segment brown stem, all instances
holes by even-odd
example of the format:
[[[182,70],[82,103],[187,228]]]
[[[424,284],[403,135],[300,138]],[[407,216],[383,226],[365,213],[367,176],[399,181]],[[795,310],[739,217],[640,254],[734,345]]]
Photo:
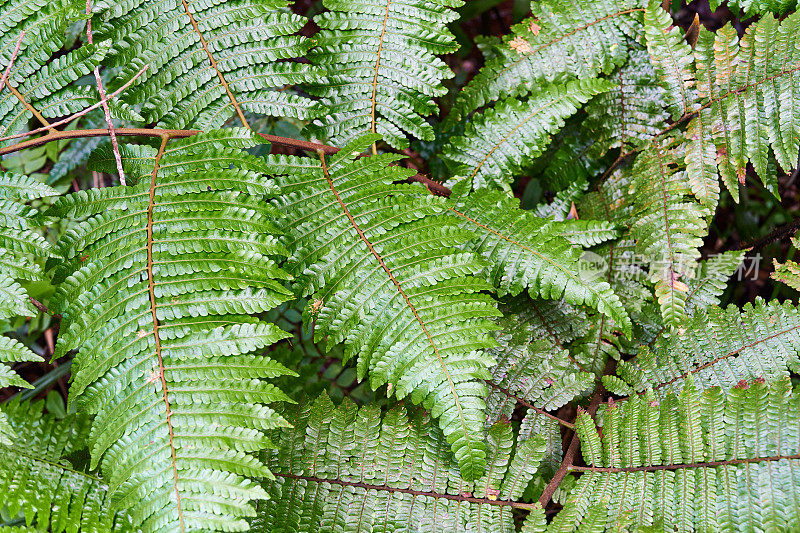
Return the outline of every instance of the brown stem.
[[[111,115],[109,106],[107,102],[105,90],[102,81],[99,70],[99,66],[95,66],[93,71],[102,105],[111,140],[112,148],[114,154],[119,177],[121,185],[125,187],[126,183],[122,161]],[[86,13],[87,17],[86,30],[87,38],[89,45],[93,44],[93,36],[91,22],[92,0],[86,0]]]
[[[535,406],[524,399],[512,394],[509,390],[505,389],[490,381],[485,381],[489,386],[511,398],[520,404],[534,411],[539,414],[549,418],[566,427],[574,430],[574,425],[550,413],[545,410]]]
[[[795,460],[800,459],[800,454],[793,455],[781,455],[728,460],[703,462],[680,464],[656,465],[652,465],[637,467],[606,467],[574,466],[570,467],[572,471],[581,472],[607,472],[611,473],[628,472],[647,472],[669,470],[676,470],[696,468],[712,468],[730,465],[780,461],[781,460]]]
[[[579,448],[580,442],[576,433],[574,432],[569,446],[557,471],[544,490],[539,500],[539,504],[544,508],[550,501],[556,490],[567,474],[574,469],[573,464],[576,455]],[[601,381],[598,381],[597,387],[594,392],[587,410],[590,416],[594,416],[602,401],[605,391]],[[604,371],[604,375],[610,373],[613,363],[609,360]]]
[[[33,305],[35,307],[41,312],[47,314],[51,314],[47,307],[43,304],[37,300],[32,297],[29,297],[29,300]],[[52,316],[60,318],[60,315],[52,315]]]
[[[91,129],[64,131],[51,129],[47,135],[5,147],[0,147],[0,156],[25,149],[39,146],[54,141],[78,138],[102,137],[111,135],[108,129]],[[339,148],[323,144],[260,133],[256,133],[270,143],[303,150],[317,152],[321,151],[326,155],[332,155],[338,152]],[[166,135],[173,139],[185,138],[198,134],[201,130],[185,130],[142,128],[119,128],[114,130],[116,135],[123,136],[162,137]],[[421,183],[434,195],[448,197],[451,193],[449,188],[419,173],[410,177],[408,181]],[[40,131],[48,129],[44,127]]]
[[[25,31],[22,31],[19,36],[14,50],[9,61],[9,63],[0,81],[0,92],[3,89],[10,74],[11,69],[20,49],[22,41],[26,33]]]
[[[373,485],[361,482],[346,481],[337,479],[319,478],[312,476],[304,476],[277,472],[273,475],[288,479],[299,480],[318,483],[326,483],[343,486],[361,488],[367,490],[371,490],[394,493],[400,493],[428,497],[436,499],[443,499],[498,506],[508,506],[513,508],[530,510],[539,507],[535,504],[503,500],[495,500],[470,496],[423,491],[379,485]]]
[[[26,137],[44,132],[50,132],[57,127],[71,122],[106,103],[115,97],[129,86],[149,68],[149,64],[143,67],[140,71],[121,87],[109,95],[96,103],[68,117],[33,130],[12,135],[0,137],[0,142],[17,138]]]

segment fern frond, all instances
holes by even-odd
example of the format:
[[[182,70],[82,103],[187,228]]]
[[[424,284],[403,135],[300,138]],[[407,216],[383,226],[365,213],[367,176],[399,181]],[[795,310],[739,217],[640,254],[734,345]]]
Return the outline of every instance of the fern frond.
[[[270,474],[252,454],[271,445],[262,431],[287,423],[266,404],[289,399],[265,379],[290,373],[266,356],[248,355],[288,336],[277,327],[249,315],[268,311],[291,296],[281,282],[289,277],[275,263],[287,253],[276,237],[275,210],[267,201],[278,189],[262,172],[262,161],[241,151],[258,143],[247,130],[227,130],[194,136],[168,145],[166,137],[153,161],[150,179],[130,186],[81,191],[56,200],[49,213],[55,216],[89,217],[68,230],[57,246],[63,257],[55,272],[64,280],[49,303],[63,316],[55,357],[77,348],[69,401],[96,416],[88,440],[93,466],[100,463],[115,507],[129,509],[135,526],[146,532],[197,530],[246,530],[244,518],[255,513],[248,502],[266,494],[247,478]]]
[[[645,11],[644,20],[644,33],[648,51],[663,89],[664,98],[674,121],[694,110],[696,98],[695,78],[692,66],[693,62],[692,49],[684,40],[681,29],[673,26],[673,22],[669,13],[663,9],[662,3],[655,0],[650,0]]]
[[[469,179],[455,186],[452,197],[453,205],[450,210],[460,226],[477,237],[468,245],[489,260],[488,277],[498,289],[500,295],[517,295],[526,287],[531,297],[557,300],[562,299],[571,304],[589,306],[614,319],[623,332],[630,333],[631,322],[619,300],[606,282],[581,279],[580,271],[581,250],[572,246],[570,242],[551,229],[558,225],[519,209],[517,200],[500,191],[480,190],[469,192]]]
[[[522,96],[537,89],[545,81],[562,83],[570,78],[588,79],[610,71],[624,62],[627,56],[627,40],[638,35],[644,4],[643,0],[626,0],[620,1],[604,0],[594,1],[589,4],[572,2],[565,0],[548,0],[531,3],[532,17],[514,26],[512,34],[504,37],[503,44],[496,47],[497,56],[489,59],[479,73],[461,92],[445,123],[447,127],[453,127],[456,121],[464,119],[471,113],[496,100]]]
[[[379,138],[369,134],[348,145],[329,161],[323,157],[315,169],[298,170],[278,179],[284,194],[278,206],[294,215],[288,221],[289,249],[293,251],[291,271],[297,278],[297,293],[313,302],[304,310],[305,323],[314,323],[316,339],[327,338],[328,347],[344,341],[346,358],[356,357],[359,379],[368,374],[372,388],[387,384],[390,394],[424,404],[438,419],[466,479],[476,479],[485,467],[485,452],[482,440],[485,380],[494,361],[482,351],[495,345],[486,334],[497,327],[486,318],[498,315],[492,298],[478,292],[491,288],[485,281],[471,275],[480,273],[485,266],[475,254],[456,250],[473,235],[446,215],[447,203],[418,185],[393,185],[414,171],[389,164],[400,156],[388,154],[359,159],[355,158]]]
[[[771,278],[781,282],[796,290],[800,290],[800,265],[794,261],[787,260],[783,263],[778,263],[777,260],[773,259],[775,269],[770,275]],[[793,246],[797,249],[800,244],[800,239],[796,238],[792,238],[791,241]]]
[[[70,89],[68,85],[82,76],[88,74],[104,57],[110,44],[106,42],[84,46],[57,57],[53,56],[64,45],[66,28],[69,22],[78,18],[83,4],[72,0],[35,1],[3,0],[0,4],[0,62],[4,73],[13,60],[8,77],[7,86],[0,94],[0,136],[13,135],[23,130],[27,125],[28,120],[34,116],[43,124],[50,117],[60,114],[71,114],[83,108],[83,101],[64,101],[56,108],[51,107],[52,100],[63,99]],[[19,52],[14,55],[19,41]],[[5,145],[12,141],[3,141]]]
[[[274,436],[279,448],[269,456],[268,464],[277,479],[264,483],[271,500],[260,506],[253,531],[273,531],[277,523],[286,532],[323,533],[338,529],[349,531],[417,531],[421,532],[514,531],[513,506],[534,474],[544,452],[544,442],[539,438],[530,439],[512,455],[513,433],[510,424],[501,422],[491,428],[488,435],[489,468],[484,476],[473,482],[461,478],[451,456],[447,440],[426,414],[395,407],[384,414],[374,405],[358,408],[348,399],[336,408],[324,394],[311,404],[285,414],[294,426]],[[544,521],[544,512],[538,504],[522,505],[531,509],[531,520]]]
[[[800,312],[790,304],[766,303],[758,299],[754,305],[746,304],[741,311],[733,305],[724,310],[713,306],[706,311],[696,310],[693,316],[680,328],[674,329],[670,335],[660,337],[652,350],[645,349],[631,361],[621,363],[618,372],[637,392],[651,387],[660,395],[670,391],[679,392],[690,375],[694,378],[695,386],[702,390],[718,385],[727,390],[741,380],[763,379],[771,383],[800,368]]]
[[[631,220],[631,235],[637,240],[636,249],[650,264],[649,278],[655,285],[655,291],[666,325],[678,325],[685,315],[685,302],[688,291],[687,281],[695,276],[700,253],[698,249],[707,232],[707,210],[691,198],[692,190],[682,170],[683,160],[679,138],[668,138],[652,142],[636,160],[632,172],[635,177],[629,194],[634,195],[634,207]]]
[[[505,316],[499,323],[502,329],[495,334],[499,346],[488,352],[499,362],[492,369],[490,384],[493,390],[487,402],[487,421],[492,423],[503,418],[510,419],[517,401],[547,411],[554,411],[580,394],[591,389],[594,382],[594,374],[585,371],[580,362],[574,359],[568,349],[571,342],[586,334],[588,327],[587,317],[580,310],[562,302],[535,300],[521,297],[514,299],[501,309]]]
[[[651,395],[633,397],[622,404],[610,404],[603,415],[603,438],[598,435],[595,423],[587,413],[580,414],[576,425],[587,467],[574,467],[581,475],[562,510],[549,526],[554,531],[581,529],[594,506],[600,507],[599,530],[612,529],[624,522],[631,528],[655,527],[660,531],[723,531],[732,530],[773,531],[798,529],[800,522],[796,502],[799,497],[795,471],[800,452],[798,448],[798,391],[792,391],[790,379],[785,378],[770,386],[758,379],[751,383],[743,381],[725,395],[717,387],[701,393],[690,381],[677,396],[670,395],[659,402]]]
[[[39,312],[32,304],[26,291],[17,280],[32,281],[43,281],[42,269],[35,260],[47,257],[52,247],[36,229],[40,212],[29,206],[25,205],[25,201],[47,196],[57,195],[56,191],[31,177],[18,175],[3,171],[0,175],[0,319],[22,316],[36,316]],[[20,342],[11,338],[0,336],[0,363],[9,363],[28,361],[43,361],[41,357],[35,354]],[[12,371],[10,367],[0,364],[0,388],[11,386],[31,388],[29,384]],[[0,428],[4,425],[0,419]]]
[[[610,148],[621,148],[625,151],[639,147],[667,127],[664,94],[658,83],[656,74],[647,51],[631,46],[626,63],[615,72],[609,75],[608,80],[614,84],[613,88],[595,97],[584,106],[588,116],[580,133],[589,134],[593,140],[602,144],[604,153]]]
[[[147,69],[124,94],[125,100],[142,106],[142,113],[148,123],[157,123],[160,127],[181,129],[195,127],[206,130],[220,127],[234,115],[247,127],[244,111],[268,115],[308,119],[312,101],[281,89],[307,80],[308,68],[286,60],[304,55],[309,45],[308,40],[296,34],[306,22],[304,18],[287,10],[288,0],[243,0],[235,2],[206,2],[199,0],[170,0],[166,3],[154,0],[105,0],[96,3],[94,11],[101,14],[102,24],[95,33],[115,43],[108,62],[110,66],[121,67],[118,85],[131,79],[147,64]]]
[[[131,520],[123,513],[114,513],[110,508],[106,485],[96,476],[75,468],[65,457],[85,447],[90,425],[89,417],[85,415],[69,415],[60,421],[54,415],[42,415],[44,401],[31,404],[14,401],[3,406],[1,411],[17,436],[7,442],[0,441],[0,489],[4,506],[12,516],[20,515],[28,526],[35,526],[37,531],[49,531],[56,533],[76,531],[79,526],[81,532],[104,533],[129,530]]]
[[[323,4],[329,11],[316,16],[314,20],[321,30],[315,37],[315,46],[309,53],[309,58],[320,70],[320,75],[308,89],[311,94],[321,98],[318,107],[319,119],[309,128],[316,136],[330,139],[337,146],[345,145],[358,136],[369,132],[381,134],[388,144],[398,149],[408,147],[408,136],[432,141],[435,131],[424,119],[438,110],[433,98],[447,93],[441,81],[453,77],[452,70],[437,56],[455,51],[458,45],[446,25],[459,17],[453,8],[463,5],[463,0],[324,0]]]
[[[566,118],[574,114],[580,106],[597,94],[610,89],[612,85],[605,80],[591,79],[559,84],[546,85],[525,100],[507,99],[483,113],[474,117],[467,125],[464,135],[452,138],[442,151],[443,156],[452,167],[454,175],[469,176],[476,188],[497,187],[509,189],[515,173],[541,155],[551,139],[550,135],[563,126]]]
[[[765,15],[769,13],[776,15],[784,15],[796,9],[798,5],[797,0],[728,0],[724,2],[730,10],[746,17]],[[724,0],[709,0],[710,8],[714,10],[718,9]]]
[[[699,114],[689,123],[690,145],[686,158],[691,154],[696,163],[688,167],[690,179],[704,182],[717,181],[715,169],[738,202],[738,184],[744,182],[746,166],[750,161],[767,189],[777,195],[777,185],[774,173],[769,171],[770,152],[774,153],[778,163],[784,169],[795,168],[800,144],[800,113],[792,103],[799,98],[798,91],[800,75],[800,46],[796,37],[800,31],[800,13],[796,13],[779,22],[769,15],[748,27],[741,41],[733,28],[726,26],[714,34],[701,29],[695,51],[700,107]]]
[[[727,251],[700,262],[695,278],[687,282],[688,290],[686,300],[686,313],[690,316],[699,311],[706,311],[720,305],[720,298],[725,290],[728,279],[739,269],[745,256],[746,251]]]

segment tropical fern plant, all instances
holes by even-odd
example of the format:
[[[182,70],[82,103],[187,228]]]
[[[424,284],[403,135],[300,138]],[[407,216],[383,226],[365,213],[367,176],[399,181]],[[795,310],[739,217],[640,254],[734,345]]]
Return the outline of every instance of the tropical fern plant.
[[[536,1],[504,35],[476,39],[482,66],[470,76],[458,51],[474,31],[468,19],[496,2],[393,0],[322,1],[310,9],[282,0],[100,0],[96,2],[0,0],[0,419],[0,531],[177,533],[245,530],[279,532],[791,531],[797,528],[800,331],[798,242],[782,243],[800,227],[792,197],[800,166],[800,15],[791,1],[729,1],[729,12],[746,17],[713,31],[680,22],[656,0]],[[747,222],[784,224],[761,238],[748,234]],[[766,255],[756,281],[738,282]]]

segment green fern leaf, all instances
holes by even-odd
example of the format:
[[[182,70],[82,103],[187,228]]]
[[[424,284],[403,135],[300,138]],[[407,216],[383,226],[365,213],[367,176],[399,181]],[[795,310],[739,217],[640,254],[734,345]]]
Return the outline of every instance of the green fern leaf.
[[[22,2],[18,0],[3,0],[0,4],[0,60],[4,73],[14,57],[13,63],[8,71],[7,87],[0,94],[0,136],[14,135],[26,128],[28,120],[34,116],[44,125],[47,118],[76,112],[83,108],[83,102],[75,99],[71,102],[64,100],[66,94],[72,90],[67,86],[80,77],[89,73],[104,58],[110,43],[87,45],[54,58],[54,55],[64,44],[67,24],[78,17],[84,5],[79,2],[68,0]],[[18,54],[13,56],[19,42]],[[2,144],[7,145],[13,142],[6,140]],[[62,101],[57,106],[53,101]]]
[[[758,298],[755,305],[746,304],[742,310],[734,306],[723,309],[711,306],[707,311],[695,310],[694,314],[683,326],[672,331],[669,336],[660,336],[651,350],[645,349],[630,361],[621,363],[617,373],[639,392],[651,386],[659,395],[672,391],[678,393],[691,375],[697,388],[702,390],[715,386],[730,388],[741,380],[763,379],[772,382],[782,379],[800,367],[800,316],[797,309],[789,304],[765,303]]]
[[[264,484],[271,499],[260,508],[253,527],[254,531],[273,531],[277,523],[286,532],[321,533],[339,529],[350,531],[412,531],[428,532],[511,531],[515,529],[511,504],[529,482],[542,456],[544,447],[541,439],[532,439],[512,457],[513,433],[508,423],[498,423],[489,430],[488,447],[490,467],[484,476],[473,483],[460,477],[449,451],[448,442],[427,414],[396,407],[384,414],[374,405],[358,408],[348,399],[336,408],[327,396],[321,396],[314,403],[285,414],[294,427],[277,433],[274,439],[278,446],[267,462],[277,478]],[[536,504],[528,504],[532,514],[544,521],[544,511]]]
[[[797,9],[797,0],[727,0],[725,3],[729,9],[735,13],[741,14],[749,17],[771,13],[777,15],[783,15],[788,13]],[[710,0],[709,4],[712,10],[717,10],[723,2],[722,0]]]
[[[644,30],[647,47],[660,82],[664,90],[664,97],[673,119],[677,119],[693,110],[696,99],[695,79],[692,67],[693,59],[691,47],[684,41],[680,28],[672,27],[673,22],[669,13],[662,8],[661,2],[654,0],[650,0],[644,15]]]
[[[220,127],[235,114],[245,126],[249,125],[244,112],[309,119],[310,100],[290,92],[275,90],[307,80],[308,69],[297,63],[282,61],[305,54],[309,41],[297,34],[306,19],[287,11],[288,0],[245,0],[238,2],[205,2],[194,0],[171,0],[167,3],[151,0],[118,1],[107,0],[96,3],[94,11],[102,16],[97,35],[115,43],[108,62],[110,66],[121,67],[116,84],[121,85],[131,79],[144,67],[149,66],[123,95],[127,101],[141,106],[146,122],[169,128],[197,127],[205,130]]]
[[[578,131],[582,134],[591,136],[592,140],[603,145],[603,154],[610,148],[620,148],[627,151],[641,146],[667,127],[664,94],[657,81],[657,76],[646,50],[630,47],[627,62],[607,79],[615,84],[613,88],[594,97],[584,108],[589,117]]]
[[[240,530],[247,527],[244,518],[255,513],[248,502],[266,496],[248,477],[270,474],[252,454],[271,445],[262,431],[287,423],[265,404],[289,399],[264,379],[291,373],[268,357],[249,354],[288,336],[277,327],[247,315],[268,311],[291,295],[281,282],[289,277],[274,262],[288,253],[276,240],[275,209],[266,201],[277,189],[261,172],[261,161],[240,151],[258,144],[246,130],[228,130],[199,135],[167,145],[166,138],[153,161],[151,177],[136,185],[83,191],[58,199],[49,212],[53,216],[86,218],[69,229],[57,246],[63,257],[54,271],[63,280],[49,304],[63,316],[55,357],[77,348],[69,401],[96,416],[88,440],[93,466],[101,461],[114,509],[126,508],[141,531]]]
[[[574,114],[580,106],[596,94],[609,90],[613,85],[603,80],[592,79],[545,86],[524,101],[508,99],[470,121],[463,136],[452,138],[443,150],[443,156],[453,168],[453,174],[469,177],[476,188],[497,187],[509,189],[514,175],[542,153],[551,140],[550,135],[563,126],[566,118]]]
[[[25,201],[57,194],[54,190],[31,177],[17,175],[4,171],[0,175],[0,319],[22,316],[37,316],[38,311],[31,301],[26,291],[18,281],[43,281],[42,270],[36,260],[46,257],[50,252],[51,246],[36,229],[40,213],[35,209],[24,204]],[[29,384],[3,363],[12,363],[25,361],[40,361],[44,360],[18,341],[4,336],[0,336],[0,388],[11,386],[31,388]],[[8,429],[1,419],[0,431]]]
[[[636,249],[648,261],[650,269],[649,278],[655,285],[655,291],[666,325],[678,325],[685,316],[685,304],[688,288],[685,280],[694,278],[700,253],[698,249],[707,232],[706,209],[691,198],[692,191],[681,169],[683,163],[680,149],[679,138],[667,138],[652,142],[636,160],[632,172],[635,177],[630,192],[634,197],[634,207],[631,220],[631,235],[637,240]]]
[[[798,496],[793,467],[800,454],[797,431],[798,408],[797,393],[792,391],[789,379],[785,378],[769,386],[758,379],[750,385],[744,380],[725,396],[718,387],[701,393],[689,381],[677,397],[672,395],[658,402],[650,395],[633,397],[621,404],[611,404],[605,411],[602,444],[594,422],[586,412],[580,413],[576,424],[588,466],[572,468],[581,474],[564,507],[549,526],[552,531],[583,529],[589,519],[590,509],[599,506],[598,530],[613,530],[618,517],[625,516],[632,527],[655,527],[658,531],[739,530],[767,531],[792,530],[800,526],[800,517],[794,504]]]
[[[493,57],[461,92],[445,123],[451,129],[457,121],[464,119],[471,113],[496,100],[501,101],[507,97],[518,97],[537,90],[543,81],[564,83],[568,78],[590,79],[601,73],[608,73],[624,62],[627,56],[627,40],[638,35],[644,4],[642,0],[611,1],[607,0],[594,1],[587,5],[561,0],[531,2],[532,17],[515,26],[512,34],[505,37],[502,45],[496,47],[497,57]]]
[[[790,169],[797,165],[797,156],[800,145],[800,114],[792,104],[797,98],[797,80],[800,75],[800,46],[796,43],[800,27],[800,13],[794,13],[778,23],[771,14],[749,26],[740,41],[734,28],[727,26],[713,34],[701,28],[694,54],[699,98],[690,107],[698,113],[689,123],[686,162],[692,189],[701,201],[712,207],[716,204],[716,172],[738,202],[738,184],[744,183],[747,162],[751,163],[767,189],[777,195],[777,184],[774,172],[770,171],[772,152],[781,168]],[[657,51],[656,62],[676,54],[675,46],[666,46]],[[677,100],[677,89],[672,89],[672,98]],[[697,193],[711,187],[711,194]]]
[[[451,212],[462,228],[474,232],[476,239],[468,245],[490,261],[489,277],[501,294],[517,295],[526,287],[531,296],[557,300],[562,299],[571,304],[589,306],[612,318],[624,332],[630,333],[631,323],[625,310],[606,282],[586,281],[580,277],[580,250],[572,246],[570,242],[551,230],[553,224],[519,209],[517,201],[500,191],[479,190],[468,193],[469,180],[459,183],[453,192]]]
[[[773,258],[775,269],[770,275],[771,278],[781,282],[796,290],[800,290],[800,265],[793,261],[787,261],[783,263],[779,263]],[[800,244],[797,238],[792,238],[792,244],[797,248]]]
[[[354,158],[378,139],[369,134],[343,148],[337,155],[312,169],[299,170],[279,179],[284,195],[279,204],[282,211],[294,213],[286,230],[290,235],[288,248],[293,251],[291,272],[297,277],[298,296],[310,296],[312,303],[305,310],[305,323],[314,323],[316,339],[326,338],[329,346],[345,341],[345,358],[357,357],[359,379],[368,373],[373,389],[388,383],[390,393],[401,399],[409,395],[414,403],[423,403],[438,418],[466,479],[474,479],[482,473],[486,460],[482,436],[485,387],[482,383],[494,361],[481,350],[495,345],[485,334],[496,327],[487,318],[498,314],[490,297],[477,292],[490,288],[487,283],[471,275],[480,273],[484,266],[477,255],[455,249],[473,236],[446,215],[447,203],[418,185],[393,185],[393,181],[405,179],[413,171],[389,164],[400,157],[388,154],[359,159]],[[276,168],[274,175],[286,171]]]
[[[520,296],[501,309],[506,316],[500,322],[501,329],[495,335],[499,346],[489,351],[499,363],[492,370],[490,384],[493,390],[487,402],[487,420],[492,423],[503,418],[510,419],[517,402],[547,411],[554,411],[570,401],[583,392],[590,390],[594,381],[594,374],[584,371],[580,362],[575,360],[567,349],[571,342],[586,334],[588,326],[587,317],[579,310],[565,303],[542,300],[533,301]]]
[[[3,495],[3,505],[12,517],[20,515],[28,526],[36,525],[36,530],[59,533],[79,530],[88,533],[104,533],[130,530],[130,519],[123,513],[114,513],[110,508],[106,487],[101,479],[74,467],[64,458],[85,447],[90,425],[88,415],[69,415],[60,421],[54,415],[42,415],[43,401],[31,404],[14,401],[3,406],[1,411],[10,426],[18,436],[7,442],[0,441],[0,489]]]
[[[379,133],[392,146],[399,149],[408,147],[408,135],[425,140],[433,140],[434,130],[423,118],[438,110],[432,98],[446,94],[442,81],[454,75],[438,55],[454,52],[457,48],[454,38],[446,26],[459,16],[452,8],[463,5],[462,0],[356,0],[324,0],[323,5],[330,10],[313,19],[322,30],[315,36],[315,47],[309,52],[309,59],[320,69],[321,77],[307,89],[311,94],[320,97],[318,114],[321,118],[310,127],[311,132],[340,146],[365,133]]]

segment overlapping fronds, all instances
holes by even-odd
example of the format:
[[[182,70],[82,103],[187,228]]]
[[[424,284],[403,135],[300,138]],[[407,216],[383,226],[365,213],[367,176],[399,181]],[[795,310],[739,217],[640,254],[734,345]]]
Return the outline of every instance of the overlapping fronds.
[[[664,99],[673,119],[677,119],[693,110],[697,99],[694,73],[692,67],[693,62],[692,49],[684,40],[681,29],[673,26],[670,14],[662,8],[662,3],[656,0],[650,0],[644,14],[644,32],[648,51],[660,83],[664,90],[663,95]]]
[[[131,79],[144,67],[149,66],[124,94],[126,101],[140,105],[146,122],[169,128],[200,128],[205,130],[221,126],[235,115],[247,126],[245,111],[273,116],[309,118],[312,101],[281,88],[306,81],[308,74],[306,66],[285,60],[301,56],[308,50],[308,40],[296,34],[305,22],[304,18],[287,10],[288,0],[244,0],[217,2],[198,0],[101,0],[94,7],[102,22],[96,30],[96,38],[109,38],[114,44],[108,64],[121,67],[118,77],[121,83]]]
[[[682,167],[683,159],[680,138],[669,137],[650,143],[645,151],[637,158],[632,171],[634,178],[630,191],[634,198],[631,222],[631,234],[636,240],[636,249],[649,264],[649,278],[655,285],[655,293],[665,321],[668,325],[677,325],[685,316],[685,302],[688,291],[687,280],[694,278],[700,253],[698,249],[707,232],[707,217],[709,210],[692,198],[693,190]],[[704,191],[707,198],[717,198],[718,186],[716,190]]]
[[[1,172],[0,177],[0,319],[18,316],[35,316],[39,311],[34,307],[20,281],[39,281],[43,279],[41,266],[34,261],[43,258],[50,254],[51,246],[36,229],[39,211],[25,204],[27,200],[56,195],[56,191],[33,178],[14,174],[9,172]],[[22,342],[0,335],[0,388],[9,386],[30,387],[30,385],[14,373],[5,363],[28,361],[42,361],[41,357],[33,353]],[[1,419],[0,426],[4,426]]]
[[[0,95],[0,136],[12,135],[24,129],[33,116],[43,125],[52,117],[70,114],[85,107],[85,95],[76,93],[68,84],[90,72],[102,60],[109,48],[109,42],[99,42],[93,45],[86,45],[57,57],[53,56],[64,46],[67,23],[77,18],[84,4],[73,0],[3,0],[0,4],[0,72],[9,74]]]
[[[745,17],[749,17],[771,13],[777,15],[783,15],[797,9],[797,0],[709,0],[710,8],[714,10],[718,9],[723,3],[735,13],[743,14]]]
[[[687,315],[691,316],[698,311],[707,311],[720,305],[720,299],[727,285],[728,279],[738,271],[746,276],[749,265],[743,264],[745,251],[727,251],[700,262],[695,278],[689,281],[685,307]]]
[[[513,451],[513,434],[510,423],[500,421],[488,433],[488,465],[486,474],[473,482],[463,479],[452,459],[447,441],[426,414],[396,407],[383,414],[375,405],[358,408],[348,400],[336,408],[327,396],[321,396],[315,402],[285,414],[294,427],[281,431],[273,438],[279,449],[270,454],[268,465],[275,474],[275,480],[264,483],[271,500],[260,504],[253,530],[271,532],[278,523],[284,532],[310,533],[335,531],[459,532],[476,531],[511,532],[516,530],[512,513],[514,506],[531,509],[523,531],[539,531],[545,525],[544,512],[538,504],[515,504],[536,471],[544,451],[544,440],[535,437]]]
[[[679,392],[689,376],[693,376],[695,386],[702,390],[715,386],[727,389],[742,380],[764,379],[770,383],[788,376],[789,371],[796,372],[800,365],[800,313],[792,304],[766,303],[759,299],[754,306],[747,303],[741,311],[735,305],[723,310],[715,306],[703,311],[697,309],[690,320],[667,336],[660,336],[652,349],[643,349],[632,361],[619,363],[618,372],[637,392],[652,387],[659,396],[670,391]]]
[[[531,3],[532,17],[514,26],[512,33],[504,38],[502,45],[495,46],[496,56],[489,59],[484,67],[460,93],[457,101],[447,118],[446,125],[450,127],[476,110],[496,100],[524,95],[538,89],[544,80],[551,82],[563,82],[568,78],[590,79],[601,73],[608,73],[626,61],[629,39],[636,38],[641,24],[644,2],[640,0],[600,0],[589,3],[574,2],[567,0],[549,0]]]
[[[592,79],[569,82],[564,84],[550,84],[541,88],[524,101],[512,98],[502,101],[498,105],[475,117],[467,125],[463,135],[452,138],[441,153],[451,166],[454,174],[472,178],[474,187],[481,188],[489,186],[509,189],[515,173],[542,153],[551,140],[550,135],[562,127],[566,118],[574,114],[580,106],[593,96],[611,88],[611,84],[605,80]]]
[[[450,212],[462,228],[473,233],[475,237],[468,246],[485,257],[489,263],[487,274],[501,295],[517,295],[526,287],[531,297],[558,300],[562,299],[571,304],[589,306],[614,319],[623,331],[629,333],[631,328],[630,320],[619,300],[606,282],[582,278],[580,269],[592,266],[581,263],[582,251],[558,233],[559,223],[540,218],[520,209],[517,200],[500,191],[480,190],[469,192],[469,179],[454,187]]]
[[[770,277],[787,285],[797,290],[800,290],[800,264],[794,261],[788,260],[783,263],[780,263],[775,260],[773,260],[775,268]],[[796,249],[800,244],[800,239],[795,237],[791,239],[792,244]]]
[[[446,25],[458,17],[453,8],[463,5],[463,0],[324,0],[323,4],[328,10],[313,19],[322,30],[315,36],[315,46],[309,53],[309,59],[321,70],[308,91],[321,98],[318,108],[319,119],[309,128],[319,137],[331,139],[334,144],[341,146],[368,132],[381,134],[388,144],[396,148],[408,147],[408,135],[419,139],[432,140],[435,132],[424,118],[438,111],[432,98],[446,93],[442,80],[451,78],[454,74],[438,56],[455,51],[458,45]]]
[[[483,382],[494,362],[483,350],[494,345],[486,333],[496,328],[487,318],[498,314],[490,296],[478,292],[491,287],[483,280],[471,275],[480,273],[485,266],[478,255],[456,249],[473,236],[468,230],[461,229],[453,218],[446,216],[446,200],[430,195],[421,185],[393,185],[414,171],[388,164],[400,157],[391,154],[355,159],[379,137],[367,134],[345,147],[335,157],[317,163],[315,168],[294,172],[279,179],[284,194],[279,207],[293,215],[288,222],[289,248],[293,252],[291,271],[297,278],[297,294],[311,296],[304,315],[307,324],[314,323],[316,339],[326,338],[329,346],[345,341],[347,358],[357,357],[359,378],[368,374],[373,389],[387,383],[390,394],[424,404],[438,419],[466,479],[476,479],[484,469],[483,416],[486,387]]]
[[[255,513],[248,502],[266,495],[249,477],[270,475],[253,454],[271,445],[262,431],[287,423],[266,404],[288,399],[264,379],[289,373],[283,366],[255,352],[287,336],[281,329],[249,315],[270,310],[291,295],[281,282],[289,277],[274,262],[288,253],[278,242],[274,208],[267,201],[277,187],[262,172],[262,162],[240,150],[257,144],[248,131],[234,129],[198,135],[168,145],[166,137],[153,160],[151,175],[130,186],[80,191],[56,200],[49,214],[81,218],[57,244],[63,258],[55,267],[56,278],[63,280],[49,304],[63,316],[56,357],[76,348],[69,402],[96,416],[88,440],[93,466],[100,463],[115,508],[129,509],[135,526],[145,532],[239,530],[247,528],[244,518]]]
[[[787,170],[797,167],[800,144],[800,112],[794,103],[800,96],[800,14],[796,13],[779,22],[770,14],[749,26],[740,41],[733,27],[727,26],[713,33],[701,29],[695,52],[700,111],[689,125],[690,142],[687,151],[687,170],[692,181],[716,182],[720,176],[734,198],[738,200],[738,184],[744,183],[746,166],[750,162],[766,187],[777,195],[777,183],[770,162],[773,152],[779,166]]]
[[[89,417],[85,415],[68,415],[64,420],[42,413],[44,401],[31,404],[14,401],[3,406],[1,411],[16,434],[12,441],[0,441],[0,501],[12,517],[20,516],[28,526],[35,527],[37,531],[48,531],[55,533],[78,531],[89,533],[105,533],[128,530],[130,522],[124,513],[116,514],[110,508],[105,484],[96,476],[75,468],[65,457],[85,447],[90,425]]]
[[[785,378],[769,386],[759,379],[751,383],[743,380],[726,395],[717,387],[701,393],[689,381],[677,396],[671,395],[658,402],[652,394],[634,397],[621,404],[611,404],[604,412],[601,438],[591,417],[586,413],[580,414],[576,423],[584,459],[589,466],[574,468],[582,473],[563,508],[548,527],[553,531],[635,529],[649,526],[661,531],[791,531],[799,528],[797,468],[800,457],[798,426],[798,393],[792,391],[790,379]]]
[[[525,297],[511,299],[508,305],[501,308],[505,316],[500,322],[501,329],[495,335],[499,346],[489,351],[499,363],[492,369],[490,384],[492,392],[487,403],[487,421],[492,423],[503,418],[510,419],[517,402],[546,411],[553,411],[575,398],[579,394],[592,388],[595,375],[584,370],[580,362],[575,360],[568,350],[569,344],[576,339],[585,335],[588,330],[588,319],[580,310],[565,303],[542,300],[531,300]]]
[[[589,135],[597,142],[601,143],[604,152],[611,148],[620,148],[627,150],[639,147],[652,138],[667,126],[663,91],[658,84],[656,74],[647,51],[631,47],[627,62],[607,78],[614,84],[612,88],[592,99],[585,107],[588,117],[580,133]]]

